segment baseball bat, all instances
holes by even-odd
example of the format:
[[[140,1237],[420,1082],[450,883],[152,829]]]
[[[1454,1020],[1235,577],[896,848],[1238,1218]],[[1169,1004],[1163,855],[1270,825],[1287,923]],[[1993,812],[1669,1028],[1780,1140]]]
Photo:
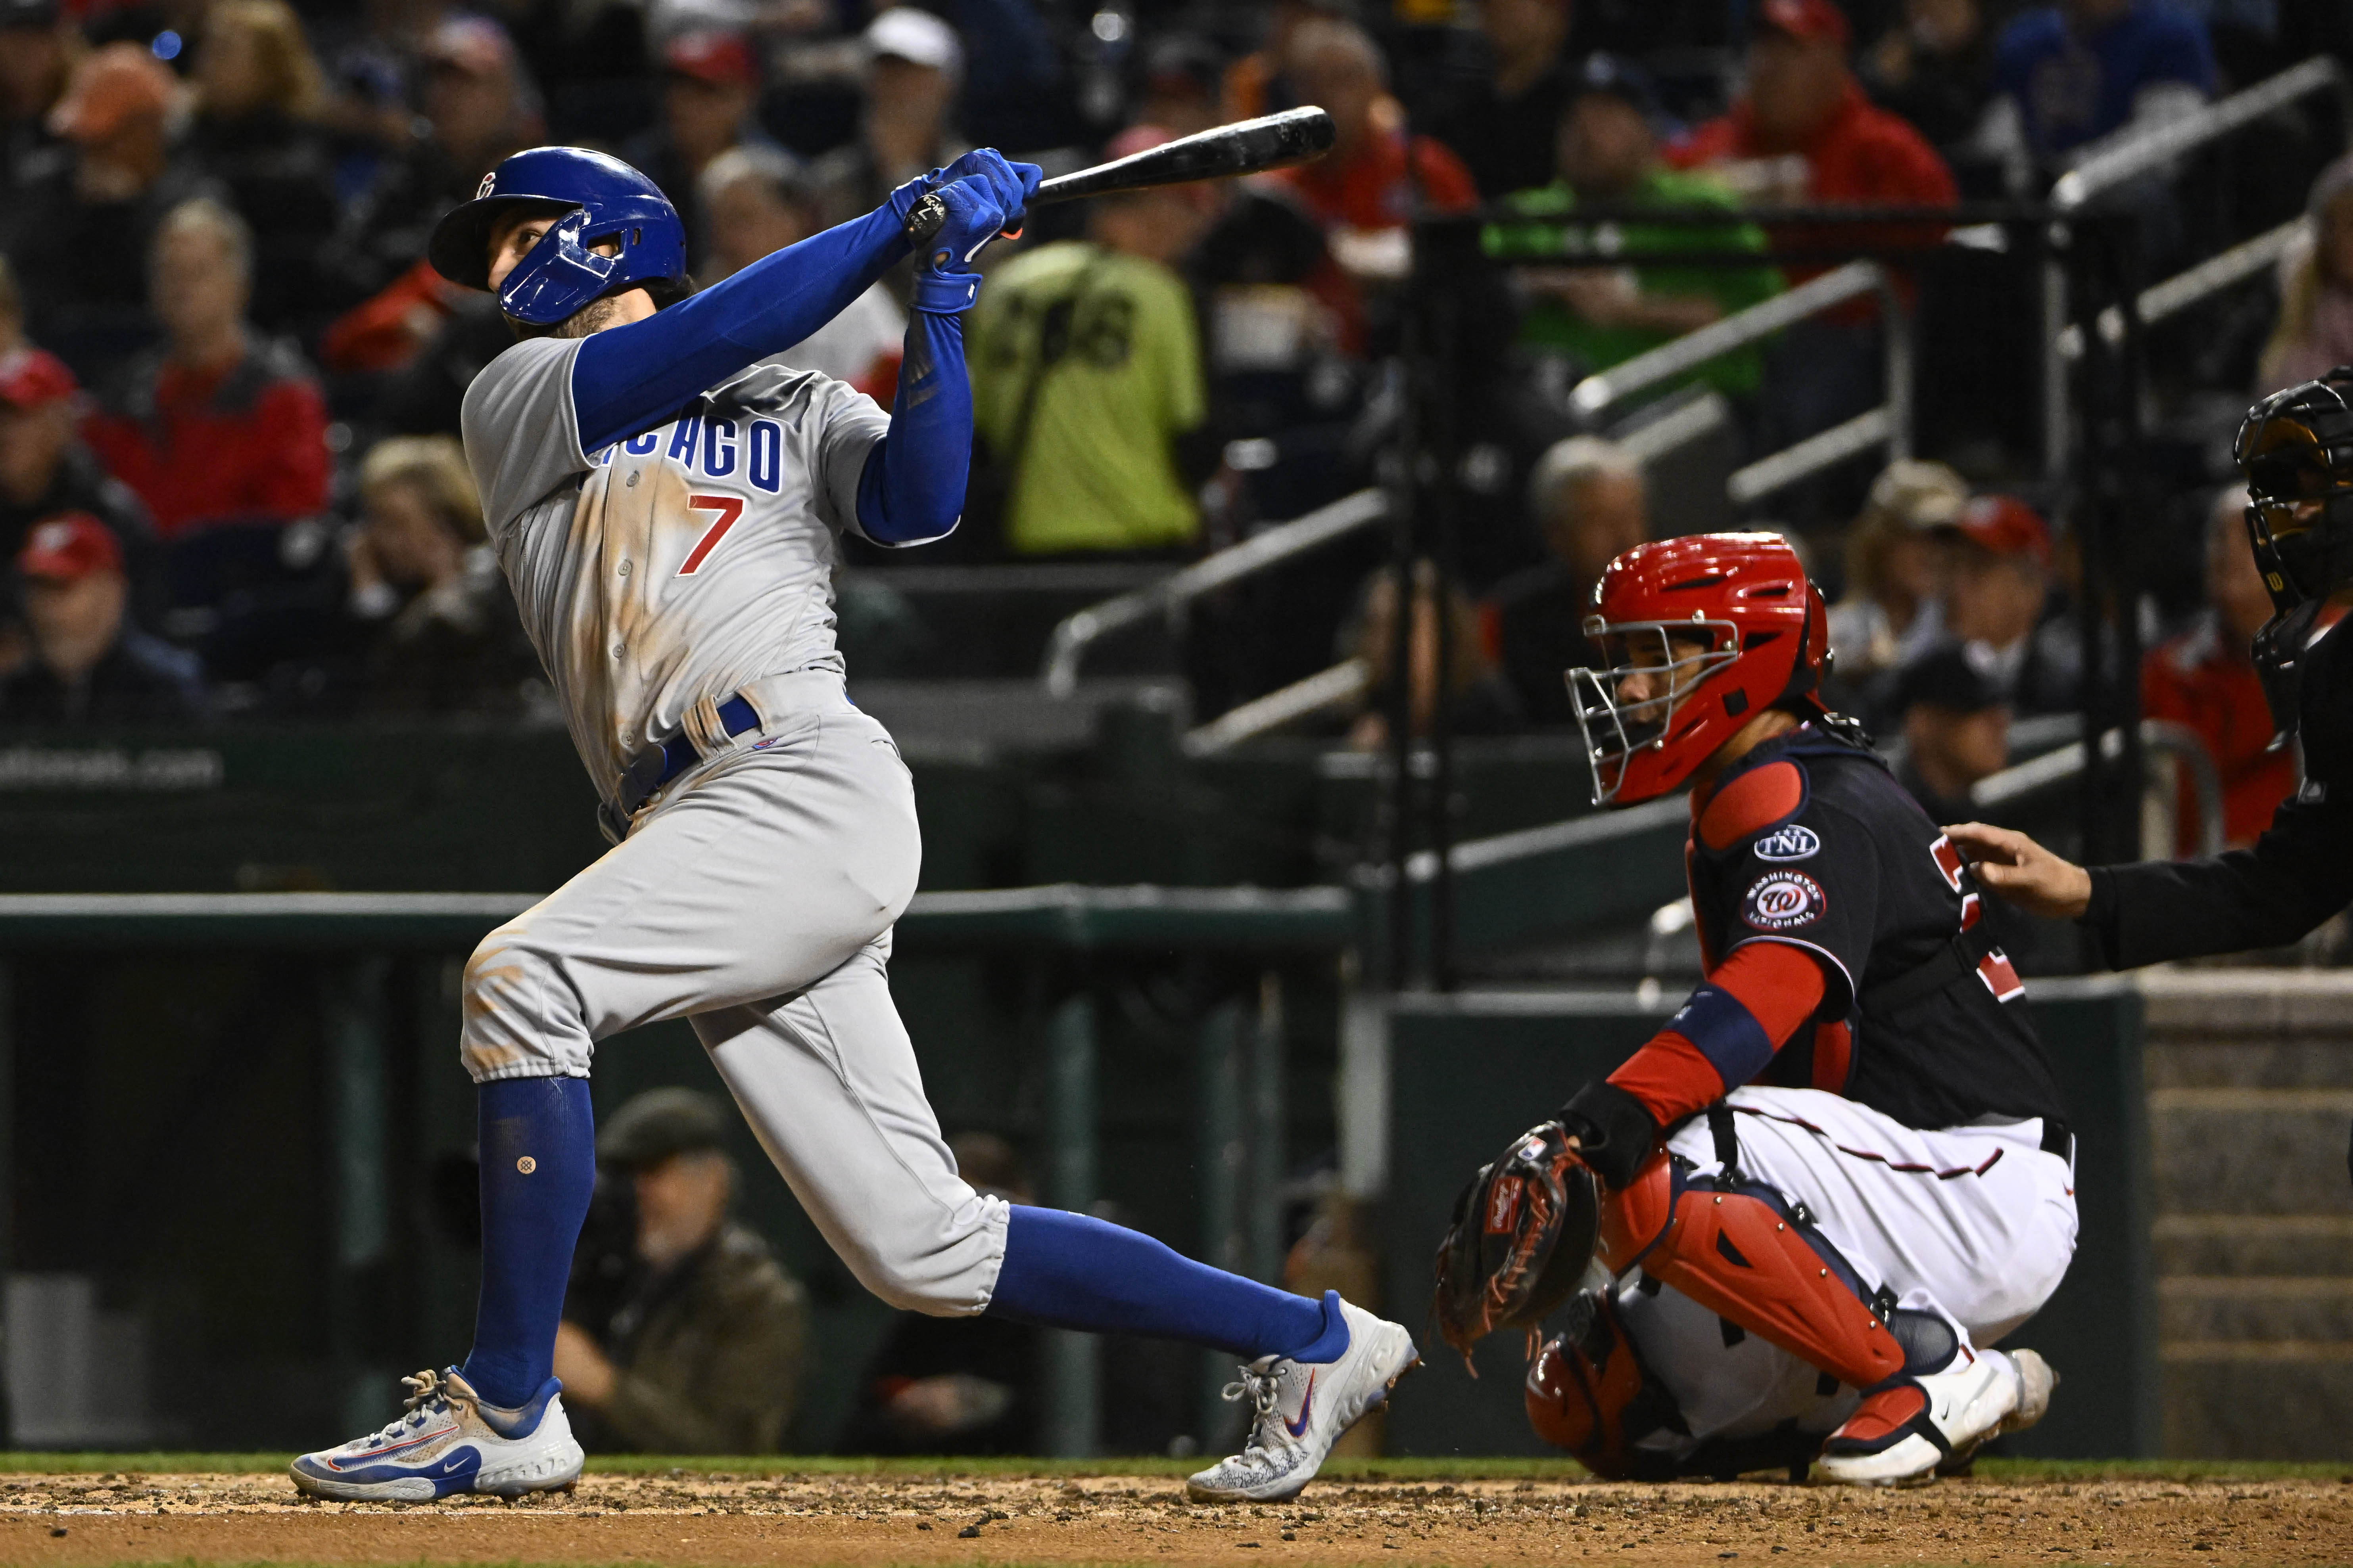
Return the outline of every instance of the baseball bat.
[[[1164,185],[1251,174],[1306,163],[1326,153],[1335,140],[1334,121],[1324,109],[1312,106],[1214,128],[1118,159],[1043,182],[1029,200],[1029,206]],[[904,232],[919,247],[928,242],[944,223],[947,209],[936,194],[926,194],[911,211]]]

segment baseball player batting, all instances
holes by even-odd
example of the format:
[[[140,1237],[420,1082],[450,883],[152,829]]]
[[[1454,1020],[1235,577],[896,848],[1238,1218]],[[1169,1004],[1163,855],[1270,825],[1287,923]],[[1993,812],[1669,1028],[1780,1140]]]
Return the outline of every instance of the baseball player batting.
[[[570,1485],[583,1465],[551,1366],[568,1268],[595,1177],[589,1073],[596,1041],[658,1020],[688,1017],[766,1151],[815,1224],[864,1285],[893,1306],[939,1315],[991,1313],[1066,1329],[1155,1335],[1229,1350],[1246,1363],[1229,1396],[1251,1400],[1257,1415],[1244,1449],[1191,1478],[1196,1497],[1265,1500],[1298,1492],[1333,1445],[1417,1359],[1408,1331],[1338,1299],[1303,1299],[1187,1260],[1155,1240],[1082,1215],[1007,1204],[965,1184],[941,1136],[886,980],[892,924],[915,890],[921,846],[912,783],[889,734],[846,700],[828,581],[840,532],[894,548],[943,538],[955,526],[965,489],[972,417],[960,323],[982,284],[968,264],[1022,212],[1041,172],[984,149],[897,190],[883,206],[692,293],[679,216],[640,173],[594,151],[541,147],[509,157],[435,230],[429,259],[451,281],[493,291],[519,336],[470,385],[461,423],[492,542],[601,799],[610,851],[479,946],[465,970],[461,1056],[479,1089],[483,1258],[474,1345],[462,1365],[411,1378],[406,1413],[379,1431],[294,1461],[296,1484],[329,1498],[422,1500],[468,1490],[510,1495]],[[852,301],[908,250],[907,218],[926,196],[945,211],[917,272],[894,412],[834,381],[772,363]]]
[[[1990,941],[1963,859],[1852,726],[1821,706],[1828,614],[1790,546],[1773,534],[1714,534],[1639,545],[1606,568],[1586,630],[1609,668],[1568,672],[1599,805],[1627,805],[1689,786],[1693,826],[1685,860],[1706,978],[1667,1025],[1606,1080],[1589,1083],[1479,1177],[1458,1214],[1510,1236],[1531,1190],[1599,1209],[1581,1231],[1555,1219],[1540,1239],[1589,1247],[1546,1271],[1511,1251],[1488,1263],[1451,1238],[1440,1267],[1448,1337],[1460,1341],[1525,1317],[1492,1310],[1542,1278],[1576,1283],[1593,1256],[1579,1320],[1539,1358],[1527,1396],[1536,1429],[1610,1475],[1741,1468],[1760,1452],[1853,1483],[1920,1481],[2043,1414],[2053,1376],[2037,1354],[1988,1349],[2036,1311],[2063,1279],[2076,1241],[2072,1135],[2010,963]]]

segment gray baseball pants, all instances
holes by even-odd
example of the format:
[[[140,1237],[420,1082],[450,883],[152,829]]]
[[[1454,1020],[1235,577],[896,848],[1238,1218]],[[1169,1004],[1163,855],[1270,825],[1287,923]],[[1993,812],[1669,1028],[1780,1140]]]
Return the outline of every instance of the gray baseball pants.
[[[888,988],[891,928],[913,894],[922,850],[911,778],[885,729],[843,699],[838,679],[789,679],[795,707],[772,715],[769,701],[754,701],[765,722],[674,780],[638,813],[627,837],[555,892],[485,939],[465,969],[461,1057],[474,1079],[588,1075],[596,1041],[649,1023],[688,1017],[769,1156],[817,1226],[866,1288],[894,1306],[941,1315],[976,1314],[987,1307],[1004,1252],[1008,1209],[962,1180],[927,1100],[913,1049]]]

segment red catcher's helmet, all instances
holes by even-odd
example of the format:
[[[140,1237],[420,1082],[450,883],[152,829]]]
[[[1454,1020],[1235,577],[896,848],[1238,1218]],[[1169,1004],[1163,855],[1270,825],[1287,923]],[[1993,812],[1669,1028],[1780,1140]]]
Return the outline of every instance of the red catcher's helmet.
[[[1771,532],[1694,535],[1647,543],[1619,555],[1605,570],[1595,590],[1595,613],[1585,621],[1585,636],[1603,650],[1608,668],[1567,671],[1571,697],[1595,778],[1595,805],[1626,805],[1657,797],[1686,784],[1694,771],[1761,710],[1802,701],[1821,711],[1816,692],[1830,666],[1827,607],[1791,546]]]

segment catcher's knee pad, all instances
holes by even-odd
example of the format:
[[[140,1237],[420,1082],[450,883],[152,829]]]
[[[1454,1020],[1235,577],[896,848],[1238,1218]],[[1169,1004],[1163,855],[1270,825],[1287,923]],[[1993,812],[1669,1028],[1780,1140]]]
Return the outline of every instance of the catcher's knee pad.
[[[1645,1272],[1726,1320],[1852,1385],[1866,1389],[1905,1370],[1905,1349],[1882,1319],[1891,1302],[1873,1308],[1859,1278],[1804,1218],[1802,1207],[1788,1205],[1771,1190],[1739,1182],[1736,1175],[1721,1188],[1706,1183],[1683,1185],[1673,1195],[1671,1221],[1640,1260]]]
[[[1546,1343],[1528,1371],[1524,1395],[1531,1426],[1541,1439],[1567,1450],[1596,1474],[1610,1479],[1666,1479],[1675,1468],[1667,1456],[1641,1453],[1633,1445],[1661,1428],[1689,1434],[1671,1392],[1649,1372],[1619,1318],[1611,1297],[1581,1291],[1565,1310],[1566,1331]]]

